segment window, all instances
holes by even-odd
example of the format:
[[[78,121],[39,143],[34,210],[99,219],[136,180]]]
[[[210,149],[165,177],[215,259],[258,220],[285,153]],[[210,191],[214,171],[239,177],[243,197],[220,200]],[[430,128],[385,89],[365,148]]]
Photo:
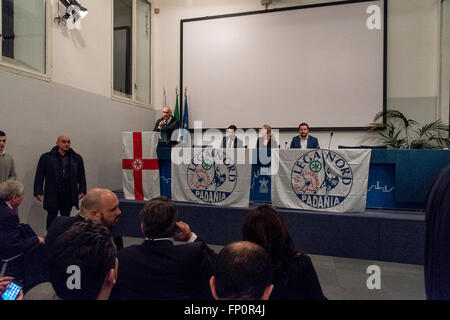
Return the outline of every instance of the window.
[[[46,31],[47,25],[46,20],[48,9],[48,5],[46,0],[0,0],[0,39],[0,49],[1,53],[0,60],[0,65],[27,73],[38,74],[47,74],[47,48]]]
[[[143,0],[114,0],[113,29],[113,97],[124,98],[140,104],[149,105],[151,101],[150,79],[151,69],[150,61],[151,27],[151,5],[149,1]]]

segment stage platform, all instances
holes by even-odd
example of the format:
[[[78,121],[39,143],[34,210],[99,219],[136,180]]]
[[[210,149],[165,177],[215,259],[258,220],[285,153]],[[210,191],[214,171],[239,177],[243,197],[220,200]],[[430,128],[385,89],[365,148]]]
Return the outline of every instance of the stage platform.
[[[311,254],[394,262],[412,264],[424,264],[425,222],[424,212],[419,211],[411,211],[368,209],[362,213],[328,213],[312,211],[285,209],[278,209],[283,214],[291,235],[297,246]],[[209,244],[222,245],[242,239],[241,232],[244,219],[250,208],[236,208],[177,202],[180,220],[187,222],[191,228],[196,233]],[[114,234],[118,236],[143,237],[140,228],[139,212],[145,201],[124,200],[122,191],[116,191],[120,202],[121,215],[118,224],[114,229]],[[252,206],[259,205],[253,202]]]

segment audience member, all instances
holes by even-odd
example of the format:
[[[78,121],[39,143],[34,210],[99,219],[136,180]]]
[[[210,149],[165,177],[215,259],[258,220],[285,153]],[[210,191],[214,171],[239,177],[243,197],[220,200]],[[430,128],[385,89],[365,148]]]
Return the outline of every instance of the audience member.
[[[0,183],[10,179],[16,179],[16,174],[14,162],[13,157],[5,152],[6,140],[6,136],[5,132],[1,131],[0,132]]]
[[[175,203],[165,197],[158,197],[148,201],[140,212],[141,224],[142,231],[146,238],[142,244],[127,247],[120,251],[118,255],[120,267],[117,284],[111,296],[115,299],[169,299],[173,300],[184,299],[212,299],[209,289],[208,281],[212,274],[213,265],[216,255],[211,249],[192,232],[186,223],[178,221],[178,211]]]
[[[43,206],[47,213],[46,229],[49,230],[51,223],[57,217],[58,212],[63,216],[69,216],[74,205],[78,210],[78,201],[86,194],[86,184],[85,171],[82,157],[73,150],[70,146],[70,138],[66,136],[59,136],[55,146],[48,152],[40,156],[35,176],[34,185],[34,195],[39,201],[43,201]]]
[[[319,299],[325,299],[316,273],[310,258],[303,252],[295,249],[295,245],[288,232],[287,227],[281,214],[268,205],[264,205],[256,208],[249,212],[245,220],[242,232],[244,240],[253,242],[258,244],[267,250],[272,260],[274,269],[274,288],[271,299],[293,300],[298,299],[310,300]]]
[[[77,222],[89,220],[105,225],[110,231],[117,224],[121,211],[119,208],[119,202],[117,197],[111,190],[99,188],[90,189],[82,200],[80,213],[72,217],[64,217],[66,216],[57,217],[54,221],[46,236],[46,251],[51,252],[56,239],[66,231],[74,224]]]
[[[274,287],[273,282],[273,270],[270,257],[264,249],[260,245],[245,241],[230,244],[224,247],[220,252],[217,258],[214,275],[210,280],[210,286],[213,297],[217,300],[221,299],[234,300],[268,300]]]
[[[6,290],[11,281],[15,280],[14,279],[13,277],[9,277],[5,276],[6,277],[0,277],[0,296],[4,295],[3,294]],[[20,290],[20,292],[16,299],[14,300],[22,300],[23,298],[23,290]],[[0,299],[1,301],[1,298]]]
[[[21,182],[14,180],[8,180],[0,184],[0,260],[11,258],[26,252],[40,243],[44,244],[44,238],[36,236],[29,226],[21,224],[18,214],[18,209],[24,197],[24,187]],[[22,256],[13,263],[9,264],[7,271],[7,275],[15,277],[20,280],[24,280],[24,257]]]
[[[106,226],[90,221],[82,221],[76,223],[66,232],[58,238],[51,254],[49,268],[50,282],[44,282],[33,288],[25,295],[24,300],[107,300],[116,281],[118,268],[117,251],[110,234],[109,230]]]
[[[434,300],[450,300],[450,205],[450,164],[441,173],[431,188],[427,198],[425,211],[426,219],[425,256],[424,273],[425,271],[425,286],[427,299]]]

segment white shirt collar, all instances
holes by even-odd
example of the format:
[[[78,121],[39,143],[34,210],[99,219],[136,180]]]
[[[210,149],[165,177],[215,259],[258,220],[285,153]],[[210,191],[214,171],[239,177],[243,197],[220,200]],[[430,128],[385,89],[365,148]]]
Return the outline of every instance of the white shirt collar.
[[[6,154],[6,150],[4,148],[3,152],[0,153],[0,156],[2,156]]]
[[[13,210],[14,210],[14,209],[7,200],[6,202],[5,200],[5,202],[10,209]]]
[[[190,239],[186,241],[178,241],[176,240],[172,237],[166,238],[162,238],[150,239],[147,237],[146,236],[145,240],[154,241],[168,241],[172,242],[172,244],[176,246],[188,243],[192,243],[197,239],[197,235],[193,232],[192,231],[192,235]]]
[[[306,149],[307,147],[308,135],[304,141],[300,136],[301,147],[302,149]]]

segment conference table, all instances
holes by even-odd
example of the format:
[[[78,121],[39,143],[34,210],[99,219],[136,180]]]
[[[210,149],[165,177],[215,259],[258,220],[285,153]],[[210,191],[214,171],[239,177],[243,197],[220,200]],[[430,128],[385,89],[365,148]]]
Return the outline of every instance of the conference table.
[[[450,163],[450,151],[445,150],[372,149],[371,155],[366,208],[378,208],[412,210],[423,210],[428,191],[442,169]],[[271,203],[271,176],[266,174],[268,165],[254,164],[252,168],[250,191],[250,202],[259,203]],[[171,197],[171,149],[159,146],[157,151],[159,162],[161,195]]]

